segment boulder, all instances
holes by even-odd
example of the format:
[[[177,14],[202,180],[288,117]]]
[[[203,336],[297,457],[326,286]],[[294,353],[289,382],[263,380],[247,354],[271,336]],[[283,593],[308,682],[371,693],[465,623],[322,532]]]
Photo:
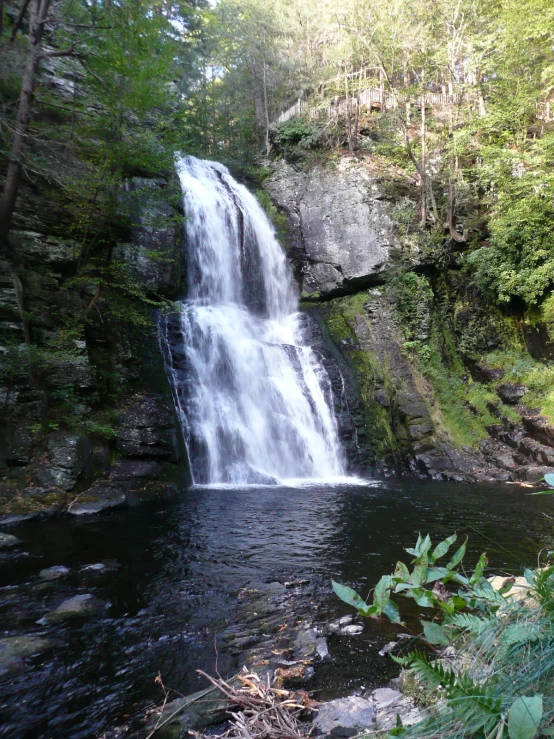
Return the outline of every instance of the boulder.
[[[56,609],[45,616],[39,623],[44,624],[53,624],[79,618],[87,618],[103,614],[109,607],[108,603],[102,601],[91,594],[79,594],[65,601]]]
[[[337,699],[321,705],[313,723],[316,733],[336,737],[350,737],[365,731],[370,731],[375,728],[374,707],[372,701],[358,696],[351,696],[346,698]]]
[[[67,576],[71,573],[70,569],[64,566],[54,566],[42,570],[39,572],[39,576],[42,580],[47,581],[51,581],[63,578]]]
[[[120,507],[124,507],[128,505],[127,498],[125,492],[119,483],[105,482],[98,482],[93,485],[86,491],[77,496],[69,506],[68,511],[70,514],[79,516],[84,515],[94,514],[110,508]]]
[[[0,678],[6,678],[13,677],[27,670],[28,666],[25,660],[34,657],[52,649],[55,646],[53,641],[49,639],[41,637],[29,635],[24,635],[20,636],[0,639]]]
[[[294,235],[294,240],[304,252],[291,255],[302,260],[302,293],[306,298],[339,295],[382,282],[385,268],[395,241],[390,210],[377,174],[365,163],[351,157],[342,157],[335,168],[316,166],[308,172],[298,171],[283,160],[275,164],[273,174],[266,183],[266,187],[276,205],[287,213]]]
[[[515,405],[520,401],[527,392],[527,388],[523,385],[510,382],[506,382],[497,386],[497,393],[502,401],[507,404]]]
[[[389,732],[397,726],[399,718],[403,726],[406,728],[422,721],[425,717],[425,712],[415,704],[414,700],[398,691],[391,688],[381,688],[372,692],[370,698],[374,707],[375,725],[375,731],[379,733]]]
[[[530,436],[541,444],[547,446],[554,447],[554,425],[545,418],[539,415],[539,413],[526,410],[522,415],[522,424]]]
[[[17,537],[13,535],[0,532],[0,550],[4,550],[13,548],[21,545],[22,544],[21,540]]]
[[[91,458],[92,448],[88,439],[82,436],[59,434],[54,434],[47,440],[47,453],[40,456],[35,469],[35,475],[43,485],[55,486],[66,491],[72,490],[75,486],[79,477],[85,469]]]
[[[525,472],[525,479],[529,482],[537,483],[543,480],[544,476],[548,474],[554,474],[554,467],[541,466],[539,467],[529,467]]]

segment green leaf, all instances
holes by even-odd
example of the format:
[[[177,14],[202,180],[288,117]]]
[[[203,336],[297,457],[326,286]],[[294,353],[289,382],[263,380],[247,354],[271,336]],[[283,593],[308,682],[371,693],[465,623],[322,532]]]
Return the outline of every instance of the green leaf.
[[[396,565],[394,573],[394,577],[401,578],[407,580],[409,576],[409,572],[408,567],[404,563],[399,561]]]
[[[419,606],[423,607],[432,608],[436,606],[436,600],[430,592],[422,588],[418,588],[411,591],[410,595],[411,595]]]
[[[419,547],[420,548],[416,547],[418,553],[418,557],[422,557],[428,553],[432,545],[432,543],[429,535],[426,535],[425,539],[421,543]]]
[[[402,582],[397,584],[396,585],[393,592],[400,593],[407,590],[413,590],[413,589],[418,587],[418,586],[411,583]]]
[[[449,550],[452,545],[457,539],[457,535],[455,533],[443,541],[438,544],[433,551],[429,562],[434,563],[438,559],[444,556]]]
[[[450,560],[446,566],[447,570],[453,570],[462,560],[466,553],[467,537],[466,540],[455,553]]]
[[[440,567],[436,568],[428,568],[426,575],[426,584],[431,583],[442,579],[446,577],[451,577],[450,571],[445,568]]]
[[[453,595],[452,599],[455,610],[461,610],[467,607],[467,602],[464,598],[459,595]]]
[[[411,660],[410,657],[399,657],[389,653],[389,657],[396,663],[402,666],[406,666],[410,664]]]
[[[414,567],[414,569],[409,578],[409,582],[417,587],[421,585],[425,582],[427,573],[427,564],[419,564]]]
[[[342,585],[332,580],[332,586],[336,594],[341,600],[357,609],[360,613],[367,611],[368,607],[364,600],[352,589],[350,587]]]
[[[533,493],[527,494],[528,496],[532,496],[549,495],[554,494],[554,489],[550,489],[548,490],[535,492]]]
[[[373,602],[378,609],[380,613],[382,613],[390,598],[390,590],[392,583],[392,578],[389,576],[383,576],[375,586]]]
[[[536,576],[534,571],[529,569],[525,569],[524,574],[524,576],[527,581],[530,585],[534,585],[536,577]],[[510,589],[512,584],[510,582]]]
[[[487,558],[484,552],[480,557],[476,566],[473,574],[470,579],[470,585],[474,585],[478,583],[482,580],[485,567],[487,563]]]
[[[531,697],[520,697],[515,700],[509,710],[507,724],[510,739],[531,739],[536,736],[543,711],[543,703],[541,694]]]
[[[400,617],[399,611],[397,605],[393,601],[389,600],[383,610],[383,614],[393,623],[404,625]]]
[[[423,626],[426,641],[434,645],[445,646],[449,644],[449,640],[444,627],[434,622],[430,622],[422,620],[421,622]]]
[[[508,626],[500,635],[500,641],[506,646],[511,646],[528,642],[532,642],[536,641],[540,638],[542,629],[539,624],[535,624],[531,622],[523,622]]]

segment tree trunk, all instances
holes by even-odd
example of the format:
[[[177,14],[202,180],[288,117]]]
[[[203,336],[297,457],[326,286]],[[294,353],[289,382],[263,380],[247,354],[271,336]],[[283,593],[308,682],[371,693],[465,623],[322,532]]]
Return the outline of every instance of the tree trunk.
[[[354,153],[351,121],[351,102],[349,93],[348,78],[348,68],[345,64],[345,84],[346,106],[346,119],[347,135],[348,145],[350,153]]]
[[[40,59],[41,45],[44,27],[47,18],[51,0],[34,0],[31,9],[28,49],[12,143],[2,199],[0,203],[0,244],[6,244],[20,184],[22,164],[22,156],[24,144],[28,133],[29,123],[32,110],[35,82]]]
[[[271,152],[270,127],[267,87],[267,79],[266,75],[267,65],[265,55],[263,57],[263,99],[264,107],[265,129],[265,135],[266,155],[269,156]]]
[[[426,165],[426,122],[425,97],[423,94],[420,99],[421,99],[421,169],[420,173],[421,179],[421,200],[420,204],[421,208],[421,223],[422,227],[425,227],[427,219],[427,188]]]
[[[13,43],[26,15],[30,0],[23,0],[16,20],[11,32],[10,39],[10,43]]]
[[[3,27],[4,7],[4,0],[0,0],[0,37],[2,36],[3,32]]]
[[[462,234],[460,234],[456,231],[454,219],[455,197],[455,183],[457,172],[457,166],[453,157],[451,157],[450,164],[450,169],[448,199],[448,226],[451,239],[458,243],[465,243],[468,238],[468,233],[466,229],[464,229]]]

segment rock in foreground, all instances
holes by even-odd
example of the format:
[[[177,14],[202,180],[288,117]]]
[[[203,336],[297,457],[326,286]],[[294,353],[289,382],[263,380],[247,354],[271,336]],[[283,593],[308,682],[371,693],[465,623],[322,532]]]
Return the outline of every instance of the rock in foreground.
[[[86,618],[100,615],[106,611],[109,605],[90,594],[82,594],[73,597],[65,601],[55,610],[45,616],[40,623],[53,624],[77,618]]]
[[[4,550],[13,548],[22,544],[21,540],[16,537],[16,536],[4,533],[0,533],[0,550]]]
[[[54,644],[50,639],[34,636],[22,636],[0,639],[0,678],[8,677],[12,677],[22,673],[28,668],[25,659],[38,655],[53,648]]]

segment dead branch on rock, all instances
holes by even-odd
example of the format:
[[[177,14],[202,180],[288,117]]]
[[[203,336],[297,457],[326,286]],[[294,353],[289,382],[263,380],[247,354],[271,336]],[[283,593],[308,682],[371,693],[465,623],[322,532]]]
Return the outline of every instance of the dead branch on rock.
[[[222,679],[216,679],[199,670],[197,671],[206,678],[222,693],[228,698],[235,711],[230,708],[231,727],[217,738],[220,739],[306,739],[311,730],[311,724],[302,723],[299,715],[304,711],[314,709],[316,705],[304,691],[296,693],[271,686],[269,675],[264,679],[244,668],[236,678],[240,684],[236,687]],[[193,733],[199,739],[205,739],[203,734]]]

